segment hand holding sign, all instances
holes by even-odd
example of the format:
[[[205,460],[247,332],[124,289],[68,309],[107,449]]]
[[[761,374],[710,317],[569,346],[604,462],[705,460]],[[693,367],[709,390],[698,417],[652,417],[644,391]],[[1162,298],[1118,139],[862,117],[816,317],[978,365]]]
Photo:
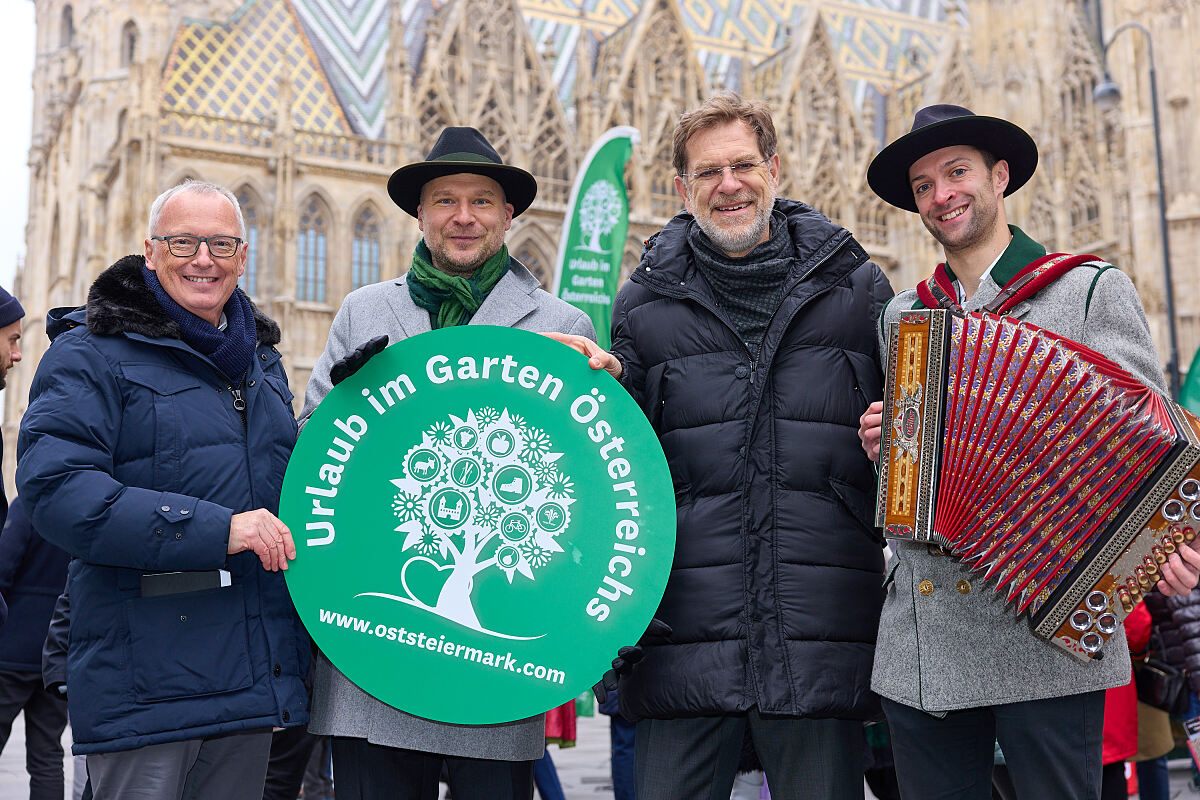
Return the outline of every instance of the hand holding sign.
[[[566,345],[588,357],[590,367],[597,370],[604,369],[615,379],[619,379],[622,373],[622,366],[619,360],[612,353],[605,350],[597,344],[584,336],[548,332],[544,332],[543,335]]]
[[[635,667],[645,656],[644,645],[664,641],[674,631],[668,624],[656,617],[652,618],[646,631],[636,645],[620,647],[616,658],[611,663],[612,667],[592,689],[598,703],[605,703],[609,692],[617,690],[620,676],[629,676]]]
[[[389,339],[385,334],[373,338],[333,364],[330,370],[330,379],[331,385],[336,386],[346,379],[354,374],[374,356],[387,347]]]

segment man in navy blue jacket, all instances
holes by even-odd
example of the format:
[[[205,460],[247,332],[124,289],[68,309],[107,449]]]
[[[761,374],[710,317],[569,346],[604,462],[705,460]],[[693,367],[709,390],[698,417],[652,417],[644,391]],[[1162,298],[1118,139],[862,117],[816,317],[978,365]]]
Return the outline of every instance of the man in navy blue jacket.
[[[0,630],[0,751],[8,739],[12,724],[19,712],[24,712],[26,749],[26,767],[30,777],[30,800],[62,800],[64,788],[63,753],[61,738],[67,722],[67,703],[64,693],[44,688],[41,670],[41,652],[55,602],[65,583],[69,558],[66,552],[46,541],[33,530],[20,497],[12,502],[0,536],[0,594],[9,606],[10,617]]]
[[[212,184],[186,182],[160,195],[151,209],[144,256],[126,256],[95,279],[85,309],[51,314],[46,329],[52,340],[32,383],[18,442],[18,484],[35,529],[70,553],[70,640],[66,671],[75,754],[85,754],[96,800],[119,798],[261,800],[272,728],[306,724],[309,644],[288,595],[282,573],[296,553],[289,531],[276,516],[283,476],[297,431],[278,344],[280,331],[236,286],[246,261],[246,227],[234,195]]]

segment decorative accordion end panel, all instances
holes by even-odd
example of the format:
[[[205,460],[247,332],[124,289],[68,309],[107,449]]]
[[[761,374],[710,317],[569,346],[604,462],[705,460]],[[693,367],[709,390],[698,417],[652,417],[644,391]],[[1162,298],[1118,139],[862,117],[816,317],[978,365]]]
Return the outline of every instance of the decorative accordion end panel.
[[[1027,615],[1035,633],[1084,658],[1102,656],[1104,644],[1139,599],[1159,578],[1159,566],[1200,527],[1200,422],[1099,353],[1030,324],[1008,317],[977,313],[956,317],[943,310],[906,311],[890,331],[876,523],[891,538],[937,543],[949,549],[1004,596],[1016,615]]]

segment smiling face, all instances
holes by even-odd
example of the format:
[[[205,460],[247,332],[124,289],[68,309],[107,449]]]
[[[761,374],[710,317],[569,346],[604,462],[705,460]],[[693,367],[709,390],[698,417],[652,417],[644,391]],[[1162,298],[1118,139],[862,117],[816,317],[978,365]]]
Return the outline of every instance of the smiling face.
[[[734,164],[766,161],[760,165],[736,176],[731,169],[723,169],[719,178],[711,181],[675,176],[675,186],[687,209],[710,240],[730,257],[741,257],[769,238],[769,226],[779,175],[779,155],[772,155],[768,160],[760,151],[754,131],[740,119],[698,131],[687,142],[687,170],[690,175],[704,170],[722,168]]]
[[[447,274],[468,277],[489,258],[500,250],[513,216],[513,206],[505,202],[503,190],[498,182],[485,176],[468,173],[458,173],[433,179],[424,185],[417,211],[418,222],[435,267]]]
[[[213,258],[206,243],[202,243],[194,256],[184,258],[172,255],[165,241],[146,239],[145,244],[146,267],[154,271],[167,294],[182,307],[215,326],[219,323],[223,307],[236,289],[238,279],[244,271],[247,256],[245,242],[232,257]],[[238,237],[240,231],[237,213],[229,200],[218,194],[200,194],[192,192],[182,192],[169,198],[163,207],[154,232],[156,236],[190,235],[202,237],[215,236]]]
[[[1007,161],[998,160],[989,168],[982,152],[973,146],[958,145],[940,149],[926,155],[910,167],[909,176],[918,212],[924,225],[943,246],[948,256],[974,248],[996,237],[1000,228],[1007,238],[1007,225],[1003,210],[1003,193],[1008,184],[1009,174]]]

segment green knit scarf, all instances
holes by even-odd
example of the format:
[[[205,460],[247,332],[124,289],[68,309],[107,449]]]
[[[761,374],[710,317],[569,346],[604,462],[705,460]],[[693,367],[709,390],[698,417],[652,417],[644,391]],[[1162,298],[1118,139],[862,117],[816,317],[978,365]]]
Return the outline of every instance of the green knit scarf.
[[[433,265],[430,251],[422,238],[416,246],[407,280],[408,289],[415,303],[429,312],[433,329],[466,324],[479,308],[495,286],[510,268],[509,254],[506,246],[502,245],[499,251],[478,267],[470,278],[449,275]]]

